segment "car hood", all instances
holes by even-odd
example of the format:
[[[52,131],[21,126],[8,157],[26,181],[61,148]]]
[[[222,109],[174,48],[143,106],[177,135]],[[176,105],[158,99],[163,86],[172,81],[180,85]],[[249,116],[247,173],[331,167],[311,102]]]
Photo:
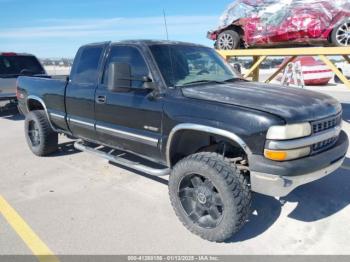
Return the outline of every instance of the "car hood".
[[[276,115],[282,118],[288,123],[294,123],[318,120],[341,112],[341,106],[339,102],[330,96],[315,92],[299,88],[285,87],[274,85],[249,82],[239,81],[234,83],[224,84],[208,84],[182,88],[183,96],[190,98],[211,101],[244,107],[269,113]]]

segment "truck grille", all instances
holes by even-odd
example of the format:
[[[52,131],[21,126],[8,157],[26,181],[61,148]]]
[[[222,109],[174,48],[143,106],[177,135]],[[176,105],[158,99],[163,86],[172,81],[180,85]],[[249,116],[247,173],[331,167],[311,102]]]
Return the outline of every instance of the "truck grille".
[[[342,120],[342,115],[341,113],[336,116],[335,116],[317,121],[310,123],[312,124],[313,134],[316,134],[322,132],[340,125]],[[316,154],[326,150],[334,146],[338,140],[338,136],[320,142],[313,145],[312,148],[312,154]]]
[[[319,152],[324,151],[332,147],[337,142],[338,138],[339,137],[334,137],[332,138],[331,138],[315,144],[312,147],[312,153],[314,154],[321,153]]]
[[[337,114],[339,115],[335,116],[325,119],[313,122],[312,123],[313,134],[317,134],[318,133],[334,127],[341,124],[342,116],[341,114]]]

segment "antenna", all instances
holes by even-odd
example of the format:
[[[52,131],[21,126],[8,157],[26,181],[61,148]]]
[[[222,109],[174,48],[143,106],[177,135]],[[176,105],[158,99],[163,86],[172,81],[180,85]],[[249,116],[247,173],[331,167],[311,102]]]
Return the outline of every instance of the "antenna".
[[[163,7],[163,13],[165,28],[166,32],[166,36],[167,40],[169,40],[169,36],[168,31],[167,22],[165,10]]]

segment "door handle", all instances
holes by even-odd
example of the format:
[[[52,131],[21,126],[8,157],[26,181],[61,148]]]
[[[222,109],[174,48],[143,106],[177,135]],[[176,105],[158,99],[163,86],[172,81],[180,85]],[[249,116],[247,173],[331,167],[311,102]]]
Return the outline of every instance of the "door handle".
[[[102,104],[106,103],[106,96],[98,96],[96,99],[96,101],[98,104]]]

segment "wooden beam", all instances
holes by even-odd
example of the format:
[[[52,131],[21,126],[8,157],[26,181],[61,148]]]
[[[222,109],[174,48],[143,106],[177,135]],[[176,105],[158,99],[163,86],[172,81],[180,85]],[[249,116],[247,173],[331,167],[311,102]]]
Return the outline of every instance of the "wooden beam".
[[[343,58],[349,63],[350,63],[350,59],[348,55],[343,55]]]
[[[303,48],[286,48],[252,49],[248,49],[226,50],[217,50],[221,55],[226,58],[230,57],[255,56],[312,56],[325,55],[329,56],[342,55],[350,55],[350,47],[305,47]]]
[[[279,67],[277,71],[272,74],[265,82],[266,83],[268,83],[272,81],[280,72],[284,70],[287,65],[295,60],[298,56],[293,56],[289,58],[284,64]]]
[[[320,59],[333,71],[346,86],[350,88],[350,82],[348,80],[340,70],[324,55],[319,55]]]
[[[261,64],[266,58],[268,56],[254,56],[253,59],[253,64],[252,66],[244,76],[246,78],[250,76],[253,72],[253,81],[259,81],[259,68]]]

